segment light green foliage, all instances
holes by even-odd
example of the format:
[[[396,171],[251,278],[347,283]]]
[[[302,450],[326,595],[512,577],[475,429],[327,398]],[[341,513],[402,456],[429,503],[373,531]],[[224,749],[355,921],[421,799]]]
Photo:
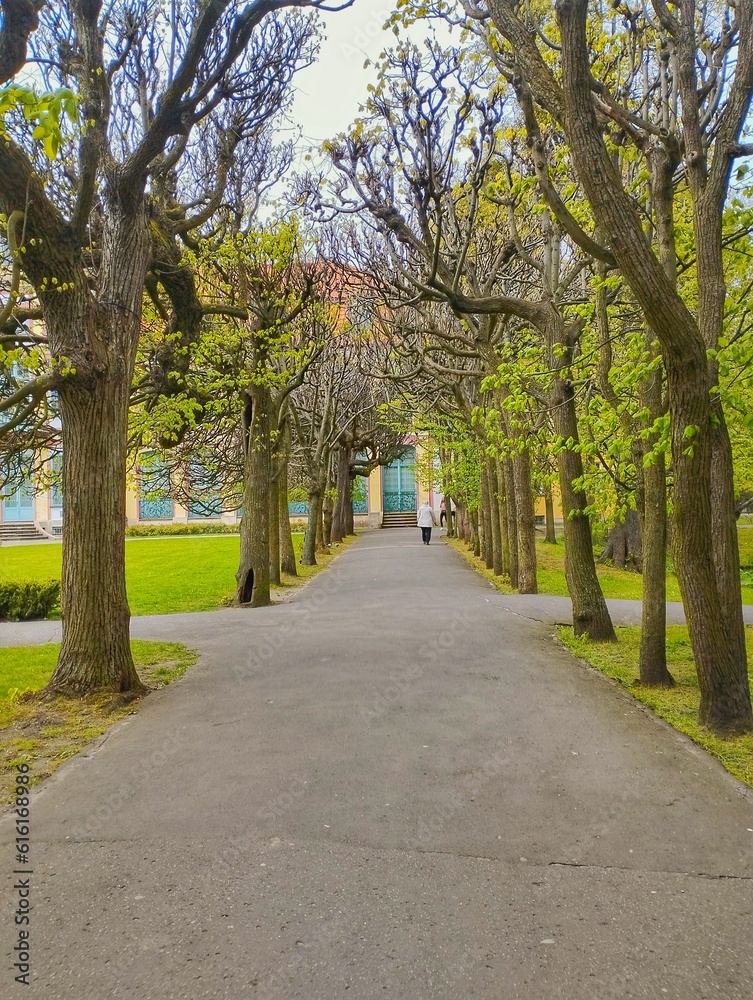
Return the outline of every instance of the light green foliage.
[[[26,122],[34,126],[31,132],[31,137],[40,143],[48,159],[53,160],[57,155],[64,138],[62,123],[64,115],[74,125],[78,119],[77,96],[66,86],[51,92],[36,93],[33,89],[13,83],[0,88],[0,137],[7,134],[7,119],[13,113],[20,114]]]
[[[431,443],[422,482],[435,481],[435,489],[440,482],[442,491],[452,497],[455,502],[466,507],[471,512],[478,510],[481,504],[480,481],[480,457],[476,436],[463,426],[460,420],[454,423],[442,422],[425,417],[420,429],[428,431]],[[437,469],[436,458],[440,459]]]
[[[496,374],[483,379],[482,390],[486,395],[483,406],[478,407],[474,415],[474,422],[483,432],[487,453],[502,460],[526,448],[530,454],[533,487],[539,491],[550,490],[557,479],[554,460],[559,450],[565,443],[555,441],[542,401],[548,392],[551,375],[546,359],[546,351],[540,336],[532,329],[522,326],[509,341],[501,345],[497,351],[500,361]]]
[[[628,508],[634,506],[634,491],[640,470],[635,465],[640,450],[645,465],[655,462],[659,454],[668,454],[670,446],[669,419],[665,412],[652,420],[640,397],[646,381],[662,378],[662,368],[658,352],[650,349],[642,325],[634,326],[634,315],[629,314],[624,325],[619,315],[624,306],[618,296],[610,326],[612,362],[607,377],[610,392],[604,392],[598,382],[599,335],[592,322],[584,330],[582,346],[573,369],[574,381],[590,388],[583,395],[583,403],[579,410],[579,447],[584,465],[584,475],[577,485],[584,489],[590,501],[587,511],[594,519],[605,518],[609,524],[624,516]],[[620,283],[612,292],[624,291]]]
[[[138,399],[139,368],[160,350],[171,350],[183,371],[172,378],[176,389],[156,400],[150,397],[132,408],[130,419],[133,440],[142,448],[152,448],[162,463],[173,466],[173,480],[185,478],[192,465],[221,497],[224,510],[238,507],[242,493],[242,458],[239,427],[246,393],[261,385],[274,394],[285,389],[313,360],[342,317],[330,300],[330,289],[320,288],[324,271],[317,261],[315,242],[303,231],[296,217],[272,223],[250,232],[227,233],[221,241],[204,241],[183,257],[196,276],[201,301],[216,303],[217,312],[203,320],[198,341],[187,347],[168,330],[150,298],[145,299],[145,330],[141,341],[136,393]]]

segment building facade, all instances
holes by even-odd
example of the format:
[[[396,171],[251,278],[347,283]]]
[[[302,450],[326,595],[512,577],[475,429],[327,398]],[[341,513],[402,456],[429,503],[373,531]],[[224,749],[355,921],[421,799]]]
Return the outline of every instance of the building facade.
[[[414,512],[424,499],[433,500],[432,491],[419,487],[416,475],[416,445],[409,445],[402,458],[388,466],[374,469],[368,479],[358,477],[354,490],[354,513],[356,527],[381,527],[384,512]],[[213,523],[232,524],[239,520],[239,511],[222,511],[219,499],[206,496],[186,506],[160,495],[159,480],[160,470],[152,467],[147,471],[137,471],[133,486],[126,491],[126,516],[128,525],[148,524],[157,526],[163,524]],[[64,505],[60,486],[41,489],[29,479],[16,487],[4,487],[0,507],[0,536],[8,537],[28,535],[32,529],[40,537],[58,537],[62,535],[64,520]],[[308,512],[306,503],[289,503],[290,519],[305,521]],[[51,459],[53,467],[58,459]]]

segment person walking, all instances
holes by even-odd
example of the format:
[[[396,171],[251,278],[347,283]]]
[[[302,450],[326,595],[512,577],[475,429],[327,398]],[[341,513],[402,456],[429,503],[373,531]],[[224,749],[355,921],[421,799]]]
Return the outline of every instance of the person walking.
[[[431,537],[432,526],[436,526],[437,521],[433,510],[427,501],[424,501],[419,508],[417,518],[418,525],[421,529],[423,543],[429,546]]]

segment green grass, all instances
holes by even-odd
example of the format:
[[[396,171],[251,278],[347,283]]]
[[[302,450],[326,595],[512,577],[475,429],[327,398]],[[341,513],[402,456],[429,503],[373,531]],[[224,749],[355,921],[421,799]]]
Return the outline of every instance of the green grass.
[[[738,541],[741,567],[748,568],[753,568],[753,525],[749,527],[738,527]]]
[[[0,801],[8,801],[16,764],[29,763],[32,786],[49,775],[64,761],[100,735],[117,720],[137,709],[139,701],[124,704],[110,692],[99,693],[80,699],[57,697],[50,699],[35,695],[47,683],[55,664],[59,650],[59,644],[11,647],[2,650],[3,668],[0,684]],[[178,643],[133,640],[131,646],[136,666],[142,681],[151,688],[162,687],[180,677],[198,659],[195,652]]]
[[[129,604],[133,615],[163,614],[215,610],[232,598],[239,557],[239,539],[237,535],[182,536],[130,539],[126,541],[126,574]],[[3,548],[0,563],[0,579],[39,579],[60,578],[62,549],[60,545],[30,545]],[[299,578],[284,577],[283,587],[295,586],[317,572],[343,547],[341,546],[324,555],[317,554],[318,567],[299,566]],[[302,548],[303,534],[294,533],[293,540],[297,559]]]
[[[45,686],[56,663],[60,647],[56,642],[41,645],[2,648],[3,669],[0,678],[0,727],[7,724],[12,715],[12,707],[18,700],[18,695],[38,691]],[[180,677],[197,659],[197,653],[178,643],[137,640],[131,640],[131,648],[135,665],[142,680],[151,688],[161,687]]]
[[[548,595],[569,596],[564,571],[564,545],[560,538],[557,545],[550,545],[537,538],[537,580],[539,593]],[[598,564],[596,568],[604,596],[609,599],[642,599],[642,575],[622,570],[603,564]],[[505,578],[494,577],[481,560],[473,556],[464,543],[458,540],[449,540],[475,567],[504,593],[513,593]],[[667,572],[667,601],[680,602],[681,598],[677,578],[673,573]],[[742,586],[742,600],[744,604],[753,604],[753,586]],[[753,543],[753,529],[743,529],[737,533],[741,539],[741,562],[742,558],[742,546],[747,543],[746,535],[750,534]],[[751,548],[751,558],[753,561],[753,548]]]
[[[3,713],[7,706],[8,699],[11,691],[37,690],[43,687],[47,682],[56,662],[59,648],[58,644],[48,644],[41,646],[8,647],[2,649],[2,672],[0,676],[0,725],[3,721]]]
[[[717,758],[729,772],[753,788],[753,734],[727,739],[716,737],[701,726],[698,716],[700,692],[686,626],[668,626],[667,631],[667,658],[670,671],[677,683],[673,689],[657,689],[640,686],[637,679],[640,637],[640,629],[636,627],[617,629],[618,644],[595,643],[586,637],[574,637],[572,628],[560,627],[558,631],[562,641],[572,652],[626,688],[636,698],[648,706],[675,728],[686,735]],[[753,680],[753,628],[746,628],[749,674]]]

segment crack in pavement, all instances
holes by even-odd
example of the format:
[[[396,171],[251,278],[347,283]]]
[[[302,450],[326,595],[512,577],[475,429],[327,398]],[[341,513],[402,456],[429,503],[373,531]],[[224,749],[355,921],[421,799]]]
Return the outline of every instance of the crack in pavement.
[[[672,875],[711,880],[725,880],[753,882],[753,876],[708,873],[704,872],[691,872],[674,870],[631,868],[625,866],[599,865],[593,865],[585,863],[558,861],[549,861],[547,867],[557,867],[580,868],[594,870],[636,872],[645,874]]]

